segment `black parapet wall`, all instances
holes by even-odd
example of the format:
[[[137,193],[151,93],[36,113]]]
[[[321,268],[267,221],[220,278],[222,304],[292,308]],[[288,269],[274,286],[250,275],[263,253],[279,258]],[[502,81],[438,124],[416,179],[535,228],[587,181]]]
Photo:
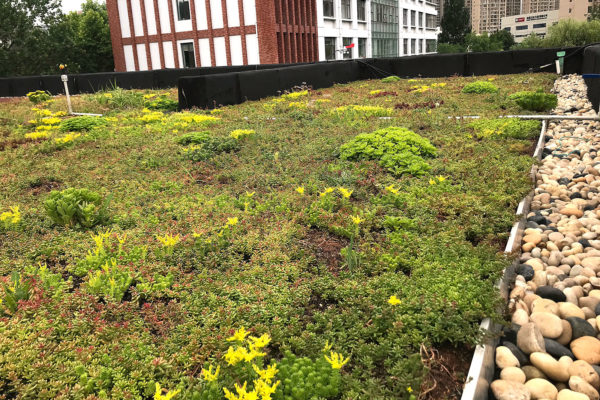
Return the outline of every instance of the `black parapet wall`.
[[[583,52],[582,73],[585,74],[600,74],[600,45],[596,45],[585,48]],[[596,111],[598,110],[600,103],[600,78],[593,78],[589,79],[584,79],[588,88],[588,97]]]
[[[176,86],[179,78],[183,76],[199,76],[246,71],[252,71],[303,65],[304,64],[276,64],[233,66],[183,69],[168,69],[148,71],[92,73],[82,74],[69,74],[69,90],[71,94],[92,93],[97,91],[119,87],[125,89],[157,89],[168,88]],[[0,78],[0,97],[11,97],[24,96],[31,91],[44,90],[54,95],[64,94],[64,87],[59,75],[44,75],[42,76],[35,76]]]
[[[558,51],[565,51],[566,55],[564,62],[565,73],[580,73],[583,59],[583,47],[567,48],[535,49],[480,53],[439,54],[391,58],[383,58],[326,62],[282,67],[258,71],[245,71],[199,76],[187,76],[180,78],[178,83],[180,108],[210,108],[222,105],[229,105],[276,95],[283,91],[304,83],[314,88],[320,88],[362,79],[376,79],[391,75],[402,77],[446,77],[455,75],[464,76],[496,74],[511,74],[527,72],[554,71]]]
[[[196,77],[190,76],[180,78],[178,83],[180,109],[196,108],[212,108],[224,105],[238,104],[247,100],[254,100],[278,94],[293,87],[306,84],[316,89],[330,86],[336,83],[345,83],[361,79],[359,63],[355,62],[339,61],[341,62],[317,63],[291,66],[266,70],[250,71],[209,75]]]

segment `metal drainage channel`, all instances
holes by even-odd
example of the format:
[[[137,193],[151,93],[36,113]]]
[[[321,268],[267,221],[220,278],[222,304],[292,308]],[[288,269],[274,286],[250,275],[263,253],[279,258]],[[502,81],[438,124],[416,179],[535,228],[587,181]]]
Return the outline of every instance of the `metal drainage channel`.
[[[495,364],[495,350],[499,342],[500,325],[494,322],[489,318],[485,318],[480,325],[480,329],[488,338],[485,343],[476,346],[463,390],[461,400],[488,400],[488,389],[494,376]],[[516,214],[521,216],[520,220],[513,225],[504,253],[510,254],[520,250],[520,244],[533,197],[536,181],[537,165],[533,165],[531,169],[530,174],[534,187],[528,195],[519,203]],[[536,148],[533,155],[540,162],[545,145],[544,141],[548,120],[585,120],[600,121],[598,117],[579,116],[575,115],[568,116],[552,115],[513,115],[505,118],[537,119],[542,121],[542,126]],[[519,262],[518,257],[510,266],[504,269],[502,278],[495,285],[504,299],[508,303],[508,288],[515,278],[515,269]],[[479,116],[455,117],[461,119],[479,118]]]

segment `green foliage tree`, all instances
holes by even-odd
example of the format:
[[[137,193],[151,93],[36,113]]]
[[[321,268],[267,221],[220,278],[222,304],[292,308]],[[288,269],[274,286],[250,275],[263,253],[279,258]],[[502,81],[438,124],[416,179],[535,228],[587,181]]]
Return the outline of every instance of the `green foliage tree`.
[[[112,71],[114,67],[106,6],[90,0],[83,4],[81,13],[72,12],[66,15],[60,14],[60,0],[0,0],[0,76],[47,74],[57,73],[59,64],[67,64],[70,72],[91,72]]]
[[[600,20],[600,5],[594,5],[588,15],[588,19],[589,21],[594,20]]]
[[[503,46],[502,42],[498,40],[494,40],[486,33],[478,35],[473,33],[469,33],[465,38],[465,44],[468,50],[474,52],[497,51],[503,50]]]
[[[503,51],[504,50],[509,50],[515,43],[513,35],[509,32],[505,30],[500,30],[496,32],[495,32],[490,35],[490,40],[492,41],[501,43]]]
[[[600,41],[600,20],[582,21],[578,21],[570,20],[563,20],[549,28],[547,36],[543,39],[532,35],[528,37],[514,48],[554,47],[582,46]]]
[[[439,43],[461,44],[463,43],[466,35],[471,32],[468,9],[465,7],[464,0],[446,0],[444,7],[444,15],[441,22],[441,27],[442,31],[439,37]]]
[[[36,66],[40,59],[46,52],[48,35],[45,28],[55,23],[60,19],[60,0],[0,0],[0,77],[16,73],[19,74],[34,73]]]

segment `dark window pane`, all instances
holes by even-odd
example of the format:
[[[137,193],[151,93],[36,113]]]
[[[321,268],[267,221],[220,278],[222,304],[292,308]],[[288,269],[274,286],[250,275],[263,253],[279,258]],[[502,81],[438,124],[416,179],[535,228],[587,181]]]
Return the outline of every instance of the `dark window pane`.
[[[323,13],[324,17],[334,17],[334,9],[333,0],[323,0]]]
[[[178,0],[177,5],[178,16],[178,20],[189,20],[190,18],[190,9],[189,0]]]
[[[183,67],[186,68],[193,68],[196,66],[195,63],[195,59],[194,48],[193,43],[182,43],[181,46],[181,50],[183,61]]]

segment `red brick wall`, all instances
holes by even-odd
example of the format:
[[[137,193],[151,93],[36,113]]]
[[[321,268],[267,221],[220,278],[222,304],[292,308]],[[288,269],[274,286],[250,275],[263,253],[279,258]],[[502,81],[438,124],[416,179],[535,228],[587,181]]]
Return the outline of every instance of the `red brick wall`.
[[[135,36],[131,8],[131,0],[127,0],[128,20],[132,37],[122,39],[117,0],[107,0],[107,6],[116,71],[125,71],[126,67],[123,46],[132,44],[136,70],[139,70],[137,51],[137,44],[145,45],[148,68],[152,67],[149,42],[158,42],[159,46],[161,68],[165,68],[165,58],[162,42],[171,40],[175,59],[174,63],[176,68],[180,68],[177,45],[177,40],[193,40],[196,54],[196,65],[200,66],[198,38],[209,38],[211,53],[211,64],[215,67],[215,50],[213,37],[225,37],[227,65],[231,65],[229,37],[233,35],[241,35],[243,64],[248,64],[246,44],[246,35],[257,33],[259,46],[260,60],[261,64],[304,62],[316,61],[318,57],[317,50],[316,0],[256,0],[256,12],[258,31],[255,25],[244,26],[243,0],[238,0],[240,27],[228,27],[227,21],[226,0],[221,0],[223,13],[224,28],[212,29],[210,0],[190,0],[190,7],[193,31],[183,32],[175,32],[174,12],[171,0],[167,0],[171,25],[171,33],[162,33],[158,11],[158,0],[153,1],[156,20],[157,35],[148,35],[144,0],[140,0],[144,36]],[[198,31],[196,17],[196,7],[206,7],[208,29]]]

